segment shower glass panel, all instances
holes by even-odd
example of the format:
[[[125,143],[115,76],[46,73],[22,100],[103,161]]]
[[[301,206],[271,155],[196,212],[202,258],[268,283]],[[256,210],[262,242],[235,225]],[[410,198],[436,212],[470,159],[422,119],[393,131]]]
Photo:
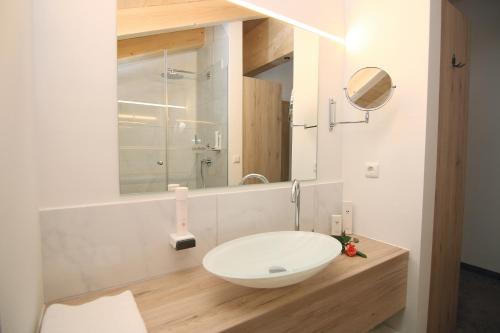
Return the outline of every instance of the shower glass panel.
[[[191,50],[173,54],[171,55],[167,53],[167,99],[169,106],[168,111],[167,148],[168,182],[171,184],[178,184],[192,188],[196,188],[196,172],[195,157],[193,147],[197,129],[196,122],[196,97],[198,76],[197,71],[197,54],[196,50]]]
[[[223,26],[216,26],[205,31],[205,45],[198,50],[197,66],[199,75],[197,83],[197,96],[196,146],[195,155],[197,188],[224,187],[228,185],[228,133],[227,129],[228,117],[228,89],[227,85],[228,79],[228,53],[229,41]]]
[[[120,185],[121,193],[131,193],[164,191],[167,185],[166,144],[167,127],[166,90],[166,80],[161,74],[165,72],[165,56],[163,51],[151,55],[129,58],[118,61],[118,117],[120,160]]]
[[[174,52],[165,51],[145,56],[128,58],[118,62],[118,96],[120,160],[120,182],[121,194],[166,191],[169,184],[178,184],[192,189],[227,186],[228,182],[227,133],[228,107],[227,103],[228,47],[228,38],[222,25],[205,29],[205,44],[200,48]]]

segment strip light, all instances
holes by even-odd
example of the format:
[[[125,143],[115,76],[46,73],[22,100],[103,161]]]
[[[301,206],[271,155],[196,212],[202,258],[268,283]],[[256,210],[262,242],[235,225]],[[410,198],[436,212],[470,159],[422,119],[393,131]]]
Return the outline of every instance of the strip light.
[[[151,121],[157,120],[157,117],[148,116],[144,116],[127,114],[120,114],[117,116],[121,119],[125,119],[142,120],[153,120]]]
[[[207,121],[195,120],[179,119],[175,120],[180,123],[181,122],[193,123],[197,123],[207,125],[211,125],[215,126],[216,124],[217,123]]]
[[[268,9],[261,7],[244,0],[227,0],[230,2],[240,6],[248,9],[279,20],[290,24],[302,29],[313,33],[330,40],[341,44],[345,44],[344,38],[331,34],[319,29],[301,22],[285,16]]]
[[[150,103],[134,101],[119,100],[117,101],[118,103],[127,104],[139,105],[148,106],[159,107],[177,109],[186,109],[186,107],[184,106],[170,105],[162,104]]]
[[[119,121],[119,124],[127,124],[142,125],[148,125],[144,122],[140,122],[130,121]],[[126,128],[132,128],[127,126]]]

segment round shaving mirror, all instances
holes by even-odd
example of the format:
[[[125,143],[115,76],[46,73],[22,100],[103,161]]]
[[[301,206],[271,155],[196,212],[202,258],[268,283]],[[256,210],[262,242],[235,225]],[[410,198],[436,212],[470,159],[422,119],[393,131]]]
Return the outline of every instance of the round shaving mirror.
[[[392,96],[392,92],[395,87],[389,74],[383,69],[376,67],[366,67],[355,72],[350,79],[345,90],[346,97],[353,106],[364,111],[372,111],[380,108],[388,102]]]

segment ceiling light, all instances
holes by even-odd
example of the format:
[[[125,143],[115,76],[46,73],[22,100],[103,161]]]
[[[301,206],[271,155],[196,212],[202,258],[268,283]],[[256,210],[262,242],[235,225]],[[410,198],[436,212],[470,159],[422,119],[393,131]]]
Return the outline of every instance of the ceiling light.
[[[116,101],[119,103],[126,104],[141,105],[146,106],[161,107],[165,108],[182,109],[186,109],[186,107],[184,106],[171,105],[161,104],[151,103],[134,101],[120,100]]]
[[[279,20],[290,24],[307,31],[311,32],[335,42],[342,44],[344,44],[344,40],[343,38],[326,32],[317,28],[293,19],[280,14],[273,11],[256,5],[244,0],[227,0],[230,2],[243,7],[262,14]]]

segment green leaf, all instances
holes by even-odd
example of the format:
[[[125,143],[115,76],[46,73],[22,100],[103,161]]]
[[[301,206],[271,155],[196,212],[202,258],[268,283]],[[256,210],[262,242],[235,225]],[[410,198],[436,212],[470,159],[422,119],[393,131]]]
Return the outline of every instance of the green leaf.
[[[364,252],[358,251],[357,251],[356,255],[364,258],[367,258],[366,254],[362,253]]]
[[[341,243],[343,244],[343,240],[342,236],[334,235],[332,235],[330,236],[336,239]]]
[[[343,246],[344,244],[344,240],[343,236],[340,236],[332,235],[332,237],[339,241]]]
[[[332,235],[332,237],[336,238],[341,244],[345,246],[347,244],[351,241],[351,237],[344,234],[345,235],[340,236],[336,235]]]

